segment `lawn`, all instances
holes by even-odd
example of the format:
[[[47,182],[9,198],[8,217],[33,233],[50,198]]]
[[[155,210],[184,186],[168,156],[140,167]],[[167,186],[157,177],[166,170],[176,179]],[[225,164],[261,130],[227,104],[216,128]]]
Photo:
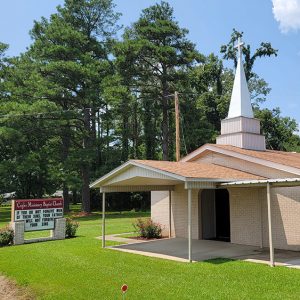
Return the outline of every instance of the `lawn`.
[[[237,261],[217,260],[191,264],[140,256],[101,248],[101,242],[94,237],[101,235],[101,225],[100,213],[95,213],[91,216],[78,218],[80,225],[78,237],[73,239],[2,248],[0,250],[0,272],[7,276],[16,280],[18,284],[26,286],[40,299],[120,299],[120,288],[123,283],[128,284],[129,288],[126,299],[249,299],[300,299],[300,270],[290,269],[282,267],[271,268],[265,265]],[[147,213],[134,213],[110,214],[107,219],[107,233],[119,233],[132,231],[131,223],[137,217],[147,216]],[[0,216],[1,226],[9,220],[9,209],[1,209]]]

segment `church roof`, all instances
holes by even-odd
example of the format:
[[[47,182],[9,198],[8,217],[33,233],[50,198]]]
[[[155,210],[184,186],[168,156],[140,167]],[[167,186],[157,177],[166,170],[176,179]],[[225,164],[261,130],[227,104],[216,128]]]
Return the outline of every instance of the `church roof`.
[[[140,164],[166,172],[178,175],[186,178],[211,179],[220,179],[229,180],[236,179],[234,180],[253,179],[264,179],[264,177],[259,176],[249,173],[230,168],[212,164],[196,162],[174,162],[166,161],[144,160],[133,160],[133,162]]]
[[[300,169],[300,153],[293,152],[289,152],[270,150],[261,151],[244,149],[230,145],[210,144],[205,144],[199,148],[189,154],[180,161],[193,161],[200,157],[203,152],[207,150],[213,151],[218,149],[228,151],[232,154],[240,154],[245,156],[270,162],[276,164],[278,164],[298,169]]]
[[[105,187],[113,187],[115,190],[116,187],[135,187],[140,185],[145,191],[149,184],[152,188],[151,190],[161,185],[167,186],[174,185],[181,183],[196,182],[207,182],[218,183],[248,180],[261,180],[266,178],[264,177],[235,169],[212,164],[197,162],[174,162],[166,161],[144,160],[130,160],[93,182],[90,186],[92,188]]]
[[[225,149],[250,156],[270,161],[275,163],[279,163],[284,165],[293,167],[300,168],[300,153],[270,150],[263,151],[249,150],[236,147],[229,145],[212,145],[219,148]]]

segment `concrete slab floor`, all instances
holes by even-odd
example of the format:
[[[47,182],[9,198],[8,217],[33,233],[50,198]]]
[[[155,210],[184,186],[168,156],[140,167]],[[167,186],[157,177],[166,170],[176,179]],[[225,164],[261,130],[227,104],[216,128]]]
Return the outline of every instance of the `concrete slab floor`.
[[[269,253],[268,249],[262,249],[259,247],[245,245],[241,245],[224,242],[207,240],[193,240],[192,245],[192,253],[193,261],[201,261],[218,258],[223,258],[236,259],[269,264]],[[188,240],[183,238],[174,238],[170,239],[157,240],[148,242],[114,246],[113,249],[138,254],[155,257],[157,257],[179,261],[188,261]],[[275,250],[275,257],[276,265],[282,265],[300,268],[300,252],[279,250]]]

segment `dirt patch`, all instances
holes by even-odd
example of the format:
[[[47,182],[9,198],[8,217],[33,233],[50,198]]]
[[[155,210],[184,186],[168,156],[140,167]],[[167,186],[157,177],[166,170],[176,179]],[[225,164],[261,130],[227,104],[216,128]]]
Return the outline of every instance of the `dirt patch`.
[[[0,299],[3,300],[31,300],[36,298],[34,297],[29,295],[28,291],[24,288],[18,286],[12,281],[3,276],[0,275]]]
[[[78,218],[91,216],[95,215],[93,213],[79,212],[74,212],[69,215],[73,218]]]

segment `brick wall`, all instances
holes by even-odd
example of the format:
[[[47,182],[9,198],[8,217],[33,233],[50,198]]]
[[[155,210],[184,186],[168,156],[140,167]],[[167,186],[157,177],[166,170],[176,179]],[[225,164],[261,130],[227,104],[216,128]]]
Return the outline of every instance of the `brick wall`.
[[[231,225],[231,242],[233,243],[269,247],[268,228],[267,203],[266,188],[235,188],[230,190],[230,203]],[[285,187],[283,188],[271,188],[272,225],[273,231],[273,243],[275,248],[289,250],[300,251],[300,187]]]
[[[273,241],[274,247],[280,249],[285,249],[289,250],[300,251],[300,187],[284,187],[282,188],[272,188],[271,191],[272,213]],[[267,205],[265,200],[264,202],[263,209],[263,234],[264,246],[268,246],[269,241],[268,236],[267,209]]]
[[[250,188],[235,188],[229,189],[230,205],[230,218],[231,240],[232,243],[259,246],[261,246],[262,240],[262,229],[261,200],[264,195],[264,189]]]
[[[172,225],[172,236],[181,237],[187,237],[188,233],[187,224],[188,226],[188,210],[187,212],[188,201],[187,200],[188,194],[186,189],[184,189],[184,185],[177,185],[172,193],[172,207],[171,211]],[[154,191],[156,192],[151,192],[151,216],[154,221],[162,224],[164,228],[163,233],[166,237],[168,235],[169,225],[169,197],[168,192],[158,192]],[[198,190],[193,190],[192,195],[192,239],[198,239],[199,235],[198,224]]]

